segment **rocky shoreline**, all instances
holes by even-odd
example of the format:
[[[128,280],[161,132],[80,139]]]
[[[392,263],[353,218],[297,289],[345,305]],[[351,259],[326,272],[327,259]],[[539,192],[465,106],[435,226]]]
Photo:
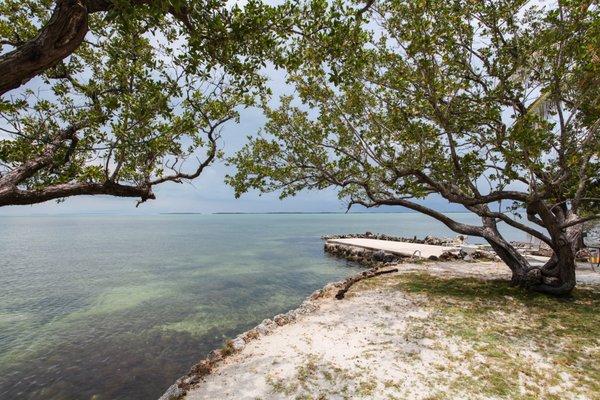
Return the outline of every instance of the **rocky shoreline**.
[[[350,289],[343,301],[337,301],[332,290],[316,300],[314,310],[247,343],[243,349],[228,356],[186,393],[185,400],[265,400],[337,398],[406,399],[425,400],[446,398],[459,400],[467,398],[498,399],[499,388],[512,387],[511,392],[500,392],[511,398],[528,393],[531,398],[561,397],[566,399],[593,398],[594,384],[583,372],[592,370],[596,358],[593,335],[588,330],[597,325],[589,319],[591,288],[583,288],[580,294],[588,293],[584,299],[577,300],[580,316],[569,318],[574,302],[557,301],[555,305],[562,308],[561,314],[575,329],[586,321],[587,347],[577,349],[577,359],[587,363],[587,368],[556,362],[556,356],[547,352],[559,340],[572,341],[571,337],[551,325],[556,318],[556,307],[550,307],[545,313],[546,323],[534,322],[523,324],[530,312],[548,304],[509,285],[510,271],[503,263],[450,261],[446,262],[405,263],[397,266],[398,272],[360,282]],[[573,356],[572,346],[558,347],[560,361]],[[515,365],[534,372],[527,375],[513,375]],[[591,271],[583,271],[579,278],[587,276],[600,280],[599,276]],[[555,378],[557,364],[564,367],[559,383]],[[575,393],[572,384],[576,379],[583,391]],[[496,387],[498,376],[510,377],[511,383],[502,379]],[[505,335],[522,328],[522,335]],[[530,340],[532,334],[545,341]],[[492,344],[494,351],[485,351]]]
[[[366,232],[364,233],[356,233],[336,235],[327,235],[320,238],[324,240],[353,238],[362,239],[372,239],[402,242],[443,246],[452,246],[459,247],[466,244],[467,237],[463,235],[459,235],[453,238],[431,236],[429,235],[422,239],[415,237],[404,237]],[[488,245],[479,245],[477,250],[473,253],[459,252],[453,252],[449,253],[443,258],[437,258],[441,261],[461,259],[490,260],[498,260],[494,253]],[[551,257],[554,252],[544,243],[533,244],[529,242],[517,241],[510,241],[513,246],[524,254],[536,256]],[[593,249],[583,248],[578,251],[575,258],[579,261],[587,261],[594,253]],[[354,261],[352,257],[348,257],[344,250],[326,249],[327,252]],[[396,257],[397,261],[403,258]]]
[[[216,349],[210,352],[207,357],[203,359],[193,366],[188,373],[180,378],[166,390],[159,400],[177,400],[182,398],[186,395],[187,391],[198,384],[204,376],[209,375],[214,368],[228,357],[241,351],[250,342],[262,336],[267,336],[277,328],[295,322],[299,316],[308,314],[318,309],[320,299],[326,296],[341,299],[350,286],[361,280],[384,273],[397,271],[397,269],[380,271],[380,268],[374,268],[351,276],[341,281],[329,283],[321,289],[315,291],[301,303],[299,307],[284,314],[279,314],[270,319],[265,319],[257,326],[239,335],[233,339],[227,341],[221,349]]]
[[[295,322],[298,317],[312,313],[319,308],[319,300],[325,297],[334,297],[342,300],[346,291],[354,284],[364,279],[379,275],[399,271],[397,269],[373,268],[351,276],[341,281],[329,283],[321,289],[315,291],[301,303],[299,307],[284,314],[279,314],[270,319],[265,319],[257,326],[240,334],[233,339],[227,341],[222,348],[211,351],[207,356],[192,367],[188,373],[180,378],[166,390],[159,400],[178,400],[183,398],[190,389],[198,385],[204,377],[210,374],[214,368],[228,357],[243,350],[251,341],[270,334],[280,327]]]
[[[354,284],[364,279],[379,275],[398,271],[387,267],[410,260],[393,254],[379,251],[372,251],[352,246],[336,245],[325,243],[324,248],[325,252],[357,263],[369,269],[349,277],[341,281],[329,283],[321,289],[315,291],[296,308],[284,314],[279,314],[270,319],[265,319],[255,327],[227,341],[223,347],[212,351],[203,359],[193,366],[187,374],[179,378],[174,384],[169,387],[159,400],[178,400],[184,397],[189,390],[200,383],[202,378],[210,374],[212,370],[230,356],[243,350],[246,345],[259,337],[269,335],[277,328],[295,322],[299,316],[308,314],[319,308],[319,299],[328,296],[342,299],[346,291]],[[384,240],[407,241],[414,243],[419,243],[439,245],[457,245],[464,242],[464,237],[450,238],[440,238],[429,236],[423,239],[398,237],[386,235],[374,235],[368,232],[364,234],[334,235],[321,237],[325,240],[337,238],[370,238]],[[464,258],[459,250],[455,253],[448,252],[446,260],[454,260]]]
[[[465,242],[465,237],[461,235],[454,238],[445,238],[441,237],[427,236],[423,239],[413,238],[407,238],[366,232],[365,234],[355,234],[323,236],[322,239],[326,241],[324,245],[324,251],[329,254],[357,263],[366,267],[377,268],[392,264],[396,264],[408,261],[415,261],[415,257],[407,257],[381,250],[373,250],[346,244],[326,242],[333,239],[357,238],[362,239],[372,239],[442,246],[451,246],[456,248],[455,250],[445,251],[440,257],[430,256],[427,260],[434,261],[470,260],[493,261],[497,261],[498,257],[493,252],[480,248],[475,248],[468,252],[461,249]]]
[[[211,374],[214,370],[223,366],[228,358],[242,351],[254,340],[274,334],[277,328],[294,323],[302,316],[308,316],[321,308],[322,304],[327,304],[326,299],[343,299],[345,294],[353,285],[361,280],[398,271],[398,264],[407,263],[407,268],[414,267],[418,264],[418,260],[413,257],[404,257],[383,251],[376,251],[350,245],[325,242],[324,251],[332,256],[339,257],[369,268],[362,272],[351,276],[341,281],[329,283],[319,290],[315,291],[296,308],[284,314],[279,314],[270,319],[265,319],[255,327],[226,342],[222,348],[211,351],[207,356],[192,367],[188,373],[180,378],[161,396],[159,400],[178,400],[184,398],[187,393],[200,387],[201,382]],[[322,240],[348,238],[364,238],[446,246],[453,246],[454,250],[445,252],[439,257],[432,256],[423,261],[440,261],[440,265],[448,265],[452,260],[471,261],[497,261],[498,257],[492,252],[486,250],[484,246],[469,246],[469,251],[463,251],[465,239],[462,235],[455,238],[444,238],[428,236],[423,239],[398,237],[394,236],[374,234],[367,232],[363,234],[334,235],[322,237]],[[429,262],[427,265],[437,265]]]

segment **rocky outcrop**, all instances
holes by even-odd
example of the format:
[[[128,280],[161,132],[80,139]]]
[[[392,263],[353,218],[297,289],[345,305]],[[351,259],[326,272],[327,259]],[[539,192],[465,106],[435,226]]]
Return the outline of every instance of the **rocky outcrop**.
[[[226,342],[222,348],[211,351],[206,357],[193,366],[187,374],[179,379],[171,386],[166,391],[158,400],[177,400],[183,398],[190,388],[199,384],[203,377],[211,373],[216,366],[228,357],[243,350],[251,341],[255,340],[261,336],[265,336],[270,334],[277,328],[294,322],[302,315],[310,313],[319,308],[319,300],[324,297],[333,297],[354,277],[350,277],[343,281],[330,283],[321,289],[314,292],[297,308],[284,314],[279,314],[270,319],[265,319],[255,327]]]
[[[361,238],[382,240],[403,242],[444,246],[459,246],[465,243],[466,239],[465,235],[459,235],[454,238],[446,238],[431,236],[427,235],[424,239],[420,239],[415,236],[411,238],[382,234],[374,234],[370,232],[366,232],[364,233],[360,233],[336,235],[329,235],[320,237],[324,240],[351,238]]]
[[[359,264],[366,267],[381,267],[387,264],[395,264],[403,262],[405,258],[396,254],[390,253],[380,250],[372,250],[354,246],[328,242],[324,243],[324,251],[327,253],[337,257],[344,258],[348,260]]]

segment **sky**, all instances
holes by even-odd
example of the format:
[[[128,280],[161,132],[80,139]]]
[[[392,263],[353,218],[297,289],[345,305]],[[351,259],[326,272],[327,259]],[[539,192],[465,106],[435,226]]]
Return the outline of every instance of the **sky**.
[[[221,160],[204,171],[202,175],[191,183],[166,183],[153,188],[157,200],[149,200],[136,208],[137,199],[106,196],[76,196],[59,201],[50,201],[36,205],[0,207],[0,215],[52,215],[75,214],[116,214],[139,215],[166,213],[267,212],[345,212],[348,205],[337,197],[337,192],[333,189],[316,192],[304,192],[292,198],[280,200],[277,193],[261,194],[252,191],[235,200],[233,189],[224,183],[225,176],[236,171],[232,167],[228,167]],[[265,123],[265,116],[259,108],[241,110],[239,123],[231,121],[223,128],[221,146],[229,157],[242,147],[248,135],[255,135]],[[284,73],[267,67],[264,72],[269,79],[274,101],[281,95],[290,93],[291,87],[286,84]],[[462,206],[452,205],[438,197],[431,197],[422,202],[441,211],[463,211]],[[398,207],[388,207],[370,211],[407,212],[410,210]],[[34,79],[13,93],[28,87],[35,88],[42,86],[38,79]],[[353,211],[367,211],[360,207],[353,207]]]
[[[166,213],[260,212],[346,212],[346,204],[338,198],[335,190],[304,192],[293,198],[280,200],[277,194],[262,194],[251,192],[235,200],[233,189],[224,183],[225,174],[234,172],[233,167],[226,167],[223,162],[218,162],[204,171],[202,175],[191,183],[168,183],[154,187],[157,200],[149,200],[136,208],[137,199],[129,198],[117,198],[109,196],[80,196],[68,198],[61,202],[51,201],[40,204],[24,206],[9,206],[0,208],[0,215],[42,215],[85,214],[89,213],[139,215]],[[224,128],[222,146],[230,156],[244,144],[247,135],[256,134],[263,125],[266,118],[259,109],[247,109],[242,111],[239,125],[233,122]],[[458,207],[436,198],[429,198],[424,203],[443,211],[461,211]],[[398,207],[387,207],[376,211],[408,212],[408,210]],[[366,211],[355,206],[352,211]]]
[[[256,191],[248,193],[235,200],[233,189],[224,183],[225,174],[236,171],[232,167],[228,167],[222,162],[217,162],[204,171],[202,175],[191,183],[166,183],[155,187],[156,200],[149,200],[136,208],[137,199],[106,196],[78,196],[68,198],[61,202],[51,201],[34,205],[0,207],[0,215],[44,215],[85,214],[89,213],[139,215],[166,213],[264,212],[346,212],[347,205],[337,197],[337,193],[334,189],[299,193],[296,197],[280,200],[277,193],[259,195]],[[239,124],[231,121],[223,130],[222,148],[226,150],[226,155],[230,155],[243,146],[247,136],[256,134],[264,124],[265,118],[260,108],[242,110]],[[448,204],[444,199],[430,198],[422,202],[442,211],[462,211],[458,206]],[[273,70],[269,72],[273,80],[274,93],[282,93],[286,86],[281,75]],[[408,210],[398,207],[389,207],[369,211],[407,212]],[[365,208],[354,207],[353,211],[365,211]]]
[[[49,201],[41,204],[0,207],[0,216],[54,215],[77,214],[103,214],[142,215],[166,213],[201,213],[206,214],[224,212],[262,213],[269,212],[346,212],[347,204],[338,198],[335,189],[307,192],[303,192],[292,198],[280,200],[277,193],[263,194],[251,192],[236,200],[233,189],[224,183],[225,175],[235,173],[235,168],[226,166],[223,161],[218,161],[205,170],[202,175],[191,183],[167,183],[156,186],[153,190],[156,196],[156,200],[150,200],[136,207],[137,199],[106,196],[75,196],[58,201]],[[232,155],[243,146],[248,135],[255,135],[265,123],[265,116],[258,107],[241,110],[239,124],[232,120],[223,128],[221,146],[225,151],[226,156]],[[264,71],[270,80],[275,100],[282,94],[289,93],[290,87],[286,84],[283,72],[268,69]],[[464,211],[461,206],[453,205],[440,198],[432,197],[421,202],[441,211]],[[392,212],[408,212],[411,211],[400,207],[384,207],[368,210],[356,205],[350,212],[375,212],[379,211]],[[32,80],[28,85],[40,84]]]

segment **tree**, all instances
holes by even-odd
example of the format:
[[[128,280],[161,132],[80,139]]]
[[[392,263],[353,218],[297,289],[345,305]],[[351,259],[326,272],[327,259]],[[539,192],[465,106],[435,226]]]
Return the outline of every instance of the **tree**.
[[[290,6],[272,7],[251,0],[243,7],[228,7],[226,1],[142,0],[5,0],[0,6],[0,94],[4,96],[0,101],[0,205],[30,204],[77,195],[101,194],[139,198],[140,202],[154,198],[152,187],[165,182],[180,182],[198,177],[220,154],[218,147],[219,131],[225,122],[237,119],[239,109],[252,104],[267,91],[259,71],[268,59],[277,62],[272,56],[280,38],[277,32],[289,14]]]
[[[433,217],[458,233],[484,238],[512,271],[512,283],[557,296],[569,293],[575,285],[575,253],[581,246],[581,223],[600,217],[598,200],[600,133],[600,21],[597,4],[590,1],[562,1],[540,7],[525,1],[422,1],[396,0],[375,3],[366,13],[355,16],[344,3],[310,2],[305,11],[305,20],[289,49],[289,82],[295,87],[298,96],[283,97],[278,108],[265,107],[268,120],[265,132],[256,137],[231,160],[239,170],[229,181],[239,195],[251,189],[280,192],[283,198],[301,190],[338,187],[340,197],[369,208],[384,205],[401,206]],[[498,224],[503,222],[546,243],[555,254],[544,267],[534,267],[499,233]],[[435,193],[481,217],[481,225],[464,224],[417,201]]]

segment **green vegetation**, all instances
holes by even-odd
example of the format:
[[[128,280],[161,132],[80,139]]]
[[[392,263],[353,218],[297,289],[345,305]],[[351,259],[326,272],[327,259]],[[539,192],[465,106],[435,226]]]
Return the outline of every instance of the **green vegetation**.
[[[303,363],[298,366],[295,375],[288,379],[279,379],[272,376],[267,376],[267,382],[274,393],[282,394],[297,400],[325,400],[335,396],[345,399],[364,398],[369,398],[377,384],[371,376],[365,370],[359,373],[350,371],[323,360],[314,355],[308,355]]]
[[[228,180],[239,195],[251,189],[280,192],[282,197],[292,196],[304,189],[336,188],[349,205],[405,207],[437,219],[456,232],[484,238],[513,272],[513,281],[523,286],[555,295],[567,294],[575,287],[574,255],[581,247],[581,224],[587,220],[600,218],[600,155],[600,11],[596,3],[585,0],[539,3],[532,1],[404,1],[376,1],[369,10],[359,15],[344,2],[309,1],[302,23],[303,33],[289,42],[288,80],[295,87],[298,97],[284,96],[276,108],[265,106],[268,119],[264,135],[253,140],[232,160],[239,172]],[[497,224],[505,223],[542,241],[554,251],[554,257],[543,268],[531,266],[501,234]],[[460,205],[480,217],[481,224],[465,224],[418,201],[433,194]]]
[[[427,319],[411,319],[406,336],[412,340],[431,339],[437,343],[437,348],[445,351],[449,363],[436,366],[440,372],[436,379],[444,380],[449,390],[446,395],[485,396],[515,399],[532,399],[537,398],[560,399],[565,397],[565,389],[583,398],[600,399],[600,312],[600,290],[597,286],[576,289],[570,298],[558,299],[531,292],[524,292],[504,281],[484,280],[469,278],[441,278],[426,274],[412,273],[360,282],[354,290],[369,290],[376,286],[391,291],[399,290],[409,293],[412,300],[420,307],[431,313]],[[450,352],[444,346],[444,342],[456,343],[463,348],[460,352]],[[393,382],[388,382],[386,387],[393,386]]]
[[[164,0],[149,1],[93,0],[5,0],[0,6],[0,205],[31,204],[78,195],[104,194],[145,200],[154,198],[152,187],[165,182],[180,182],[198,177],[220,154],[218,146],[220,128],[229,121],[236,120],[240,109],[250,106],[268,92],[260,72],[268,59],[277,63],[275,51],[280,40],[279,27],[285,27],[290,5],[273,7],[256,0],[249,1],[242,7],[224,1]]]
[[[0,7],[0,130],[0,205],[31,204],[78,195],[109,195],[153,200],[153,186],[195,179],[222,154],[218,134],[225,123],[237,120],[241,108],[262,105],[269,120],[263,133],[230,160],[239,171],[228,179],[238,195],[251,189],[280,192],[283,198],[304,190],[337,187],[341,198],[366,207],[400,205],[433,217],[460,233],[484,238],[512,270],[514,283],[553,295],[566,295],[575,287],[574,256],[581,247],[582,223],[600,217],[600,89],[600,11],[595,1],[571,0],[540,5],[533,1],[327,1],[323,0],[285,1],[275,7],[259,0],[231,6],[228,1],[149,0],[5,0]],[[555,254],[543,268],[531,266],[497,229],[501,221],[546,243]],[[481,224],[465,224],[418,201],[432,194],[461,205],[481,218]],[[273,109],[264,69],[269,64],[284,69],[296,95],[282,97]]]
[[[365,280],[358,283],[349,291],[347,301],[359,309],[364,301],[376,308],[384,304],[392,305],[373,311],[373,323],[356,334],[367,340],[363,351],[344,361],[333,362],[311,353],[298,363],[294,372],[270,373],[266,380],[272,392],[289,398],[306,399],[357,398],[488,399],[600,399],[600,314],[600,286],[585,286],[577,288],[569,298],[554,298],[538,293],[524,291],[506,281],[458,277],[443,277],[422,273],[408,272]],[[365,310],[356,310],[359,315]]]

